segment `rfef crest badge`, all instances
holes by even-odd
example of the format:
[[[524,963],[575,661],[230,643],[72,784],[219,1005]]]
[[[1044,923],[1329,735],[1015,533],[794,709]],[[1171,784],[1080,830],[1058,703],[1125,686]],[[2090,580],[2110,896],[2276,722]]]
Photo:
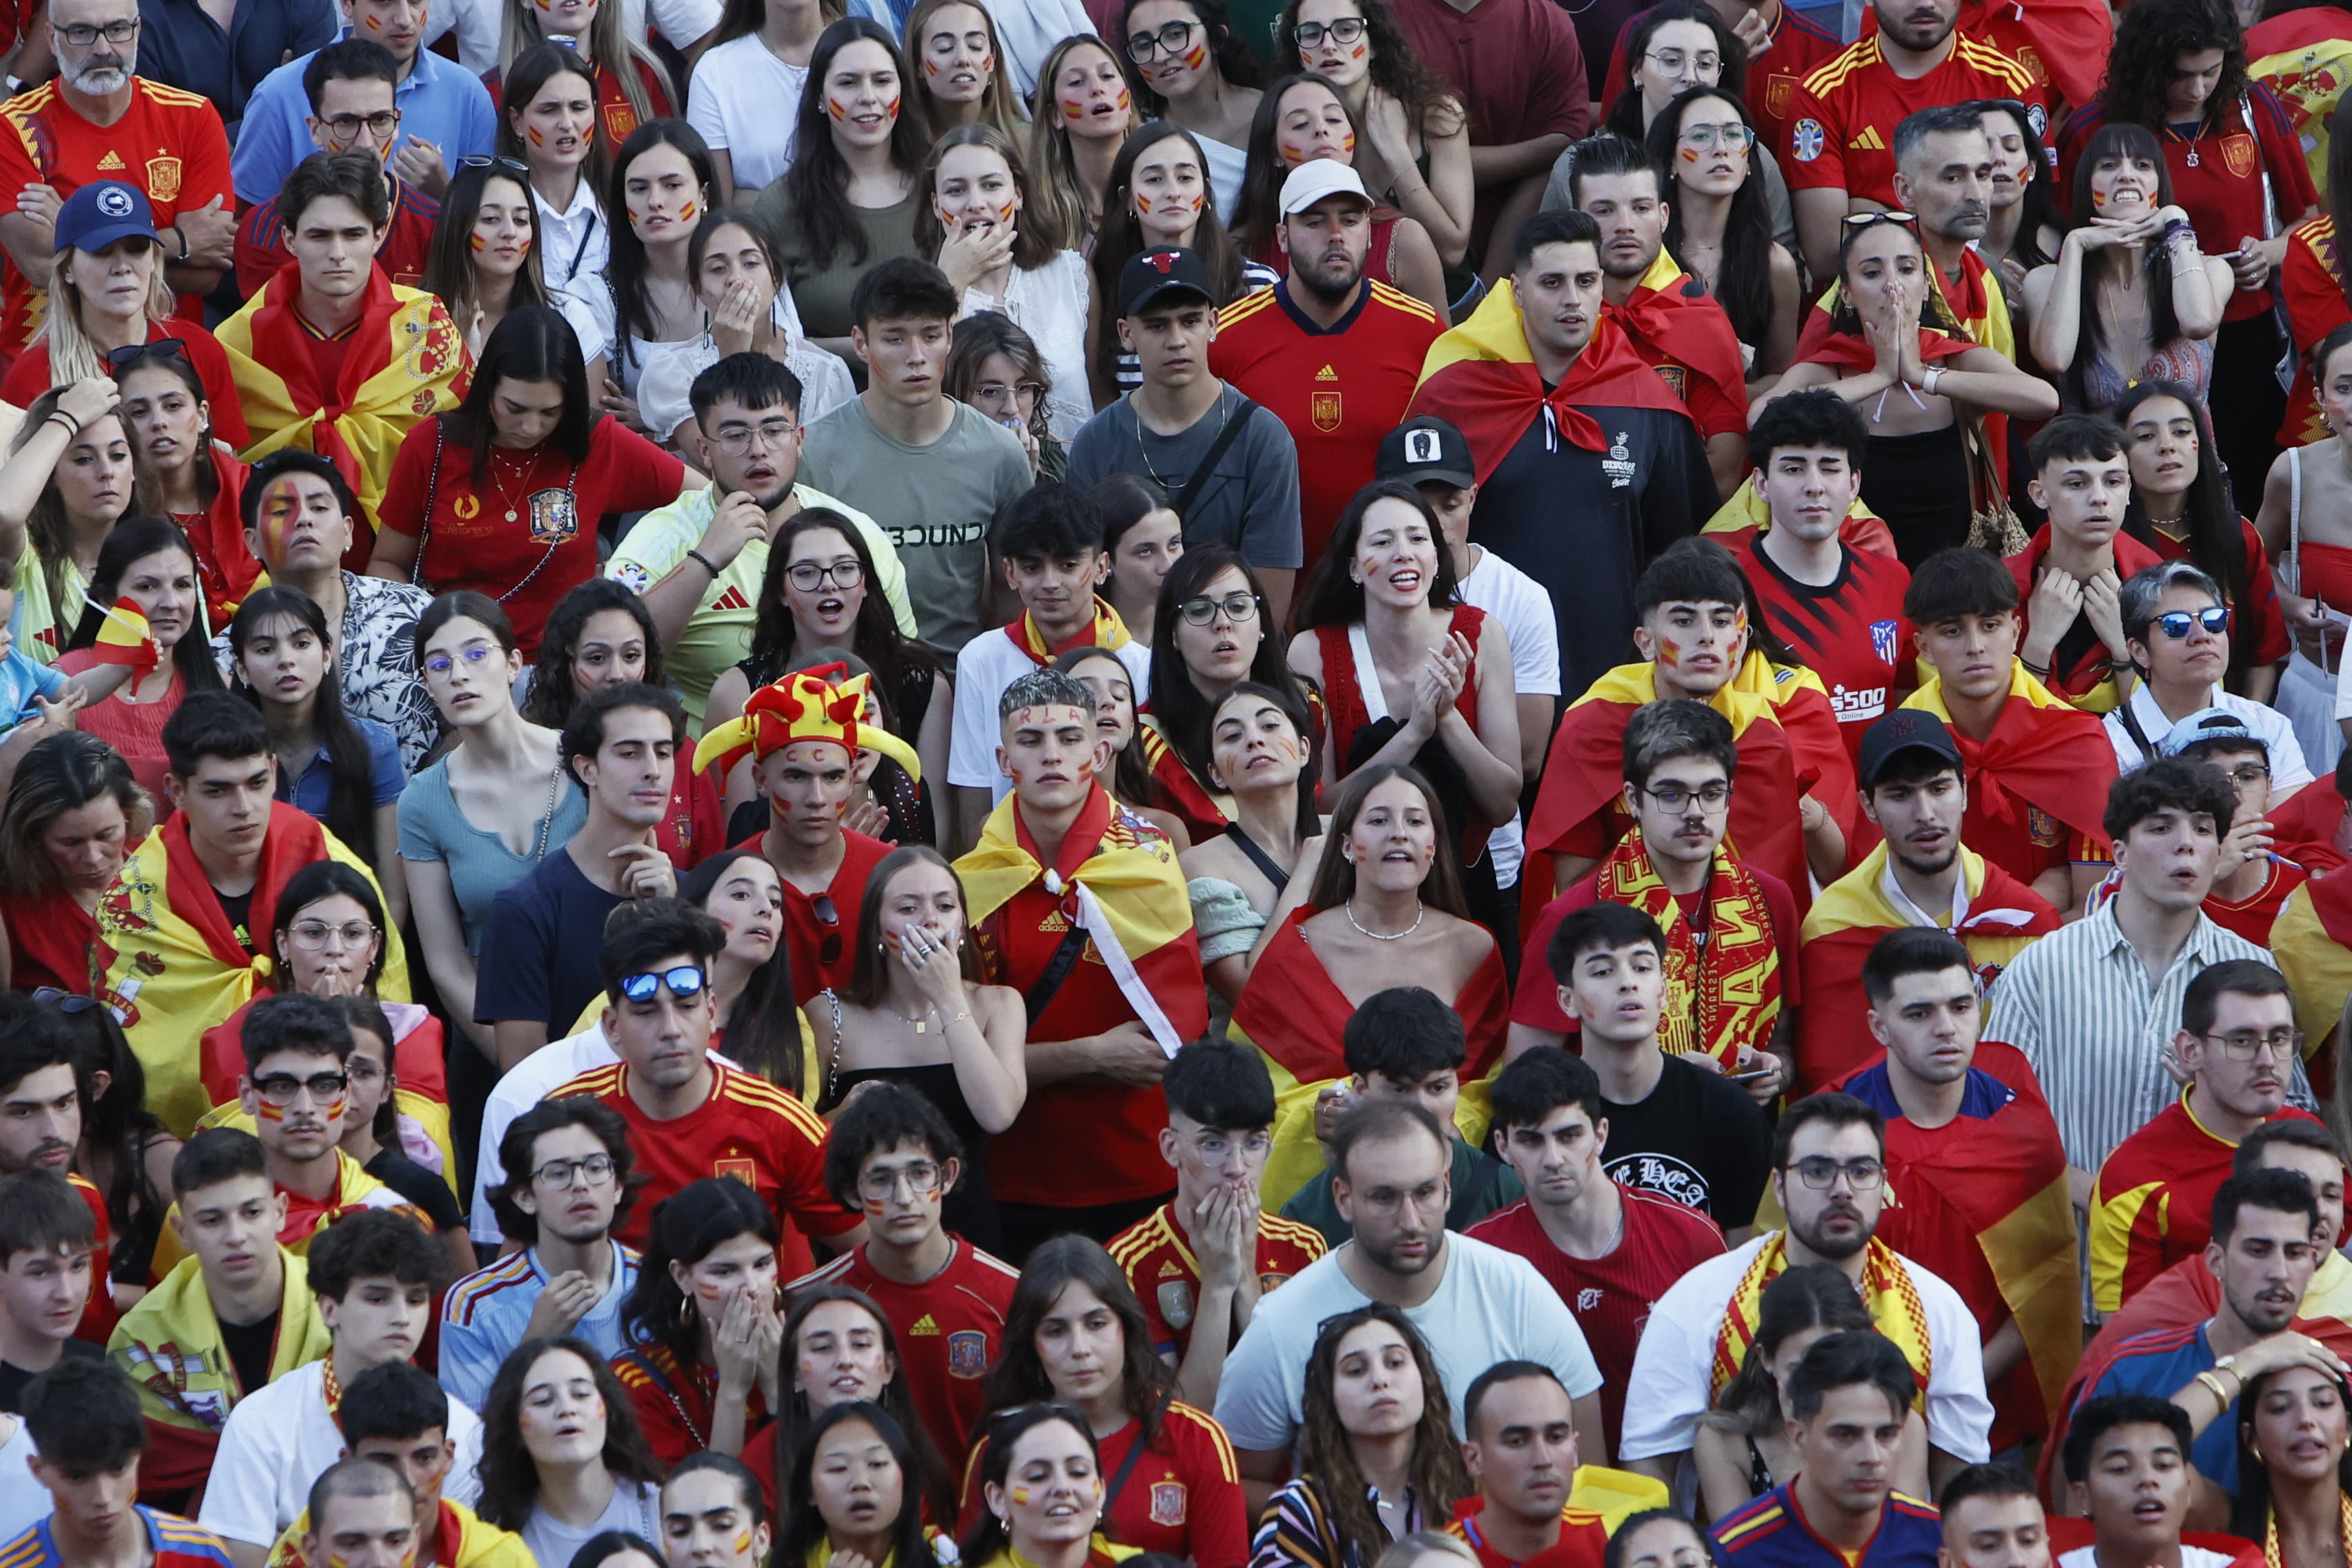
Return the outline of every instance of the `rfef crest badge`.
[[[2053,847],[2060,842],[2062,832],[2060,825],[2054,817],[2039,807],[2029,805],[2027,812],[2029,832],[2032,843],[2039,847]]]
[[[1315,430],[1328,434],[1336,432],[1341,425],[1341,394],[1337,391],[1315,391],[1310,397],[1310,419]]]
[[[2225,137],[2222,142],[2222,151],[2225,166],[2233,177],[2243,179],[2252,172],[2256,155],[2256,143],[2251,135],[2240,133]]]
[[[1171,1528],[1180,1527],[1185,1524],[1187,1489],[1183,1483],[1171,1480],[1155,1483],[1150,1489],[1150,1521],[1154,1525]]]
[[[1868,627],[1874,653],[1881,663],[1894,664],[1896,658],[1899,626],[1897,621],[1891,619],[1873,621]]]
[[[1157,1289],[1156,1299],[1162,1319],[1171,1328],[1180,1331],[1189,1327],[1193,1316],[1194,1298],[1190,1282],[1181,1279],[1161,1282]]]
[[[1784,117],[1794,90],[1797,79],[1792,75],[1780,74],[1769,77],[1766,83],[1765,102],[1768,113],[1776,118]]]
[[[183,182],[183,161],[176,156],[165,156],[149,160],[146,164],[147,193],[151,200],[164,202],[175,200],[181,192]]]
[[[985,1332],[976,1330],[955,1331],[947,1336],[948,1369],[952,1377],[968,1380],[982,1377],[985,1373],[989,1360]]]
[[[616,147],[627,138],[638,126],[637,113],[628,101],[624,100],[604,105],[603,111],[609,137],[613,145]]]
[[[723,1158],[714,1161],[712,1171],[713,1176],[735,1179],[748,1187],[757,1189],[757,1166],[753,1160],[747,1158]]]
[[[1678,400],[1685,400],[1686,396],[1686,368],[1677,363],[1663,363],[1652,366],[1657,374],[1663,379]]]
[[[580,530],[576,502],[571,490],[551,489],[532,494],[530,499],[530,534],[533,542],[551,546],[567,543],[576,537]]]

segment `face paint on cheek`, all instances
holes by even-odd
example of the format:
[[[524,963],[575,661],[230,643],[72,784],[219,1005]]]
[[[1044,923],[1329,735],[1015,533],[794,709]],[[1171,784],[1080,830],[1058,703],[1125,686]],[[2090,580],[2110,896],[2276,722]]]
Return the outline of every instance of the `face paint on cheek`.
[[[1182,63],[1187,70],[1199,70],[1207,59],[1207,52],[1205,43],[1197,43],[1182,58]]]
[[[257,1113],[257,1120],[274,1123],[282,1121],[285,1115],[285,1109],[273,1103],[265,1098],[260,1100]]]
[[[1684,147],[1679,150],[1679,156],[1684,163],[1695,165],[1700,162],[1700,153],[1695,148]]]
[[[1015,209],[1013,204],[1008,202],[997,212],[996,220],[1000,225],[1010,226],[1013,220]]]
[[[348,1095],[341,1096],[322,1108],[321,1114],[326,1120],[332,1120],[342,1117],[346,1112],[349,1103]]]
[[[1352,131],[1342,133],[1341,145],[1341,150],[1343,153],[1351,155],[1357,145],[1357,140]]]
[[[849,115],[848,106],[837,100],[828,96],[824,104],[827,114],[835,123],[845,123]]]
[[[536,126],[526,127],[526,136],[533,147],[544,147],[546,143],[545,134]]]
[[[1079,100],[1066,99],[1061,100],[1061,105],[1066,120],[1074,123],[1083,121],[1087,117],[1088,111],[1087,104]]]
[[[280,480],[264,496],[262,510],[262,540],[266,554],[273,558],[281,558],[285,542],[300,510],[299,498],[290,480]]]
[[[1123,114],[1131,111],[1131,98],[1129,89],[1123,85],[1119,88],[1116,102],[1117,110]]]
[[[373,16],[370,16],[363,18],[363,25],[372,32],[381,32],[383,25],[381,19]]]
[[[1360,40],[1351,50],[1349,58],[1360,60],[1367,57],[1369,50],[1369,45]]]
[[[1016,1485],[1010,1489],[1011,1501],[1016,1506],[1026,1506],[1030,1501],[1032,1494],[1029,1488]]]
[[[2092,204],[2095,207],[2102,207],[2108,204],[2109,194],[2094,189],[2091,194]]]
[[[751,1532],[746,1530],[731,1543],[731,1551],[739,1556],[750,1554],[752,1540]]]
[[[1286,166],[1296,168],[1307,161],[1311,155],[1311,149],[1285,136],[1278,140],[1278,153]]]
[[[983,53],[977,66],[978,74],[984,78],[993,74],[995,61],[992,53]]]
[[[488,247],[487,240],[479,232],[469,233],[468,241],[470,250],[477,255],[483,254]]]
[[[939,62],[926,55],[923,58],[923,66],[927,76],[934,78],[941,74],[942,68]]]
[[[1662,637],[1657,640],[1656,662],[1662,666],[1671,668],[1679,665],[1679,657],[1675,643],[1666,638]]]
[[[902,98],[895,96],[885,105],[884,114],[887,120],[895,121],[900,110]]]
[[[699,209],[695,200],[688,198],[681,204],[677,219],[682,223],[692,223],[697,216]]]

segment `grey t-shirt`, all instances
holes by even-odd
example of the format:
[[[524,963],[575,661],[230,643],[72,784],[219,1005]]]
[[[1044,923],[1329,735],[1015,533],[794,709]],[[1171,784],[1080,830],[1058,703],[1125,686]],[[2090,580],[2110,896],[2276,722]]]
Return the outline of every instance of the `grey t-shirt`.
[[[867,513],[889,536],[905,570],[908,593],[922,638],[933,649],[951,657],[979,631],[986,587],[986,537],[999,509],[1029,489],[1034,480],[1018,439],[975,410],[960,403],[947,434],[927,447],[904,445],[879,430],[860,398],[835,409],[810,426],[798,479]]]
[[[1199,486],[1185,514],[1183,537],[1188,548],[1213,545],[1234,549],[1254,567],[1283,569],[1304,565],[1297,450],[1294,440],[1278,417],[1264,406],[1251,405],[1244,426]],[[1228,384],[1215,405],[1181,434],[1165,437],[1141,426],[1129,397],[1120,397],[1083,426],[1069,448],[1068,479],[1074,484],[1093,485],[1115,473],[1131,473],[1153,479],[1172,493],[1183,487],[1230,419],[1242,417],[1243,395]]]

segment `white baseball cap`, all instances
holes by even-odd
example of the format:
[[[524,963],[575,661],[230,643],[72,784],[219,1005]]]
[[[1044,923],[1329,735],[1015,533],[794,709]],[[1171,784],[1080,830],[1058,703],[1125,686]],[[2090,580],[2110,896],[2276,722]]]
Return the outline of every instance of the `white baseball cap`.
[[[1286,217],[1307,209],[1323,199],[1339,195],[1349,195],[1370,206],[1371,201],[1357,172],[1349,165],[1335,159],[1314,159],[1295,168],[1285,180],[1279,195],[1279,216]]]

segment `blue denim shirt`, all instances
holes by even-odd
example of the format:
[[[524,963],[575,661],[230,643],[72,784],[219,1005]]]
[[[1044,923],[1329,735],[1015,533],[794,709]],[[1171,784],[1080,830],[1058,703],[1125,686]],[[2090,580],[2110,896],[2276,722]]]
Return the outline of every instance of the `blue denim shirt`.
[[[301,78],[311,56],[307,52],[268,72],[247,100],[242,126],[233,132],[232,178],[239,200],[256,204],[275,197],[293,167],[316,149],[306,123],[310,110]],[[420,49],[414,70],[395,89],[395,106],[404,116],[394,153],[418,137],[438,148],[453,174],[461,157],[492,153],[497,129],[496,112],[488,91],[478,77],[428,49]],[[142,0],[144,5],[172,4],[195,12],[194,0]]]

